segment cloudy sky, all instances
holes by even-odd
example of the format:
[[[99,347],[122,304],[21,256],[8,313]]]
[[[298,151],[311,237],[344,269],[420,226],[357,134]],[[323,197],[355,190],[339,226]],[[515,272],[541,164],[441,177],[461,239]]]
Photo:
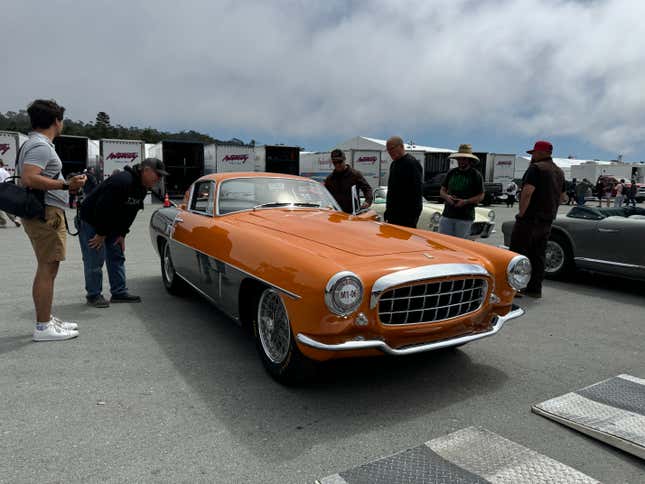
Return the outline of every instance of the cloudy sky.
[[[273,0],[120,1],[22,0],[3,4],[3,37],[0,111],[20,109],[35,97],[54,98],[66,107],[70,118],[92,122],[98,110],[108,112],[114,124],[149,126],[170,130],[197,129],[224,140],[233,137],[270,143],[284,142],[320,151],[357,134],[381,138],[396,133],[419,144],[452,148],[469,141],[477,151],[522,152],[537,138],[552,139],[558,156],[610,159],[622,152],[626,160],[645,160],[645,2],[641,0]]]

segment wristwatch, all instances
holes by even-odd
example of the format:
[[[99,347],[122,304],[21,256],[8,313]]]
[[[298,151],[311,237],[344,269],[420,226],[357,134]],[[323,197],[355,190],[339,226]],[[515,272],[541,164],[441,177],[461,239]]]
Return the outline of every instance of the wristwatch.
[[[63,185],[61,189],[67,191],[69,191],[69,187],[70,187],[68,182],[64,180]]]

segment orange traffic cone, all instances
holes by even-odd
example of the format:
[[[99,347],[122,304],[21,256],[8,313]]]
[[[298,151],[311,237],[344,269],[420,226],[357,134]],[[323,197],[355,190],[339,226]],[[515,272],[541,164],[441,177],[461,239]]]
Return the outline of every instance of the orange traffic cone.
[[[165,207],[169,207],[171,206],[168,194],[166,193],[164,197],[163,206]]]

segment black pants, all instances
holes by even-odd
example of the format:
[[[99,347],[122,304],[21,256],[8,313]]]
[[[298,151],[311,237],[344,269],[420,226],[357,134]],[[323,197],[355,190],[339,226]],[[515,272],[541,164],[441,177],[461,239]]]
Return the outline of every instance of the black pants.
[[[526,256],[530,260],[532,267],[532,274],[526,290],[532,292],[541,292],[545,269],[545,256],[547,243],[551,232],[551,223],[538,220],[528,220],[522,219],[515,222],[511,238],[510,250]]]
[[[506,201],[507,207],[513,207],[516,200],[516,196],[513,194],[508,194],[507,197]]]

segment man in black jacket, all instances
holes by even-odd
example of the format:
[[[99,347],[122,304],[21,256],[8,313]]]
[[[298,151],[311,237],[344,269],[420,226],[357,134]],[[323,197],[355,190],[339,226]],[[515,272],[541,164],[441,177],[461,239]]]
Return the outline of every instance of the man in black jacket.
[[[386,149],[393,161],[390,166],[386,204],[386,209],[384,215],[384,220],[389,223],[415,228],[422,210],[422,170],[420,162],[412,156],[406,153],[402,137],[390,137],[386,143]]]
[[[353,213],[352,193],[351,189],[353,185],[364,194],[365,200],[361,207],[355,207],[356,209],[369,207],[373,201],[373,195],[371,187],[364,177],[361,172],[349,166],[346,162],[345,155],[341,149],[336,149],[331,152],[331,160],[334,166],[334,171],[324,181],[325,186],[338,203],[343,211],[347,213]]]
[[[143,201],[148,191],[158,183],[161,177],[167,175],[163,163],[155,158],[146,158],[140,165],[126,166],[124,170],[110,177],[95,188],[83,201],[80,212],[79,237],[83,258],[87,304],[96,307],[108,307],[109,304],[102,295],[102,265],[106,263],[112,297],[110,302],[141,302],[140,297],[128,293],[124,265],[125,237],[139,210],[143,209]]]

